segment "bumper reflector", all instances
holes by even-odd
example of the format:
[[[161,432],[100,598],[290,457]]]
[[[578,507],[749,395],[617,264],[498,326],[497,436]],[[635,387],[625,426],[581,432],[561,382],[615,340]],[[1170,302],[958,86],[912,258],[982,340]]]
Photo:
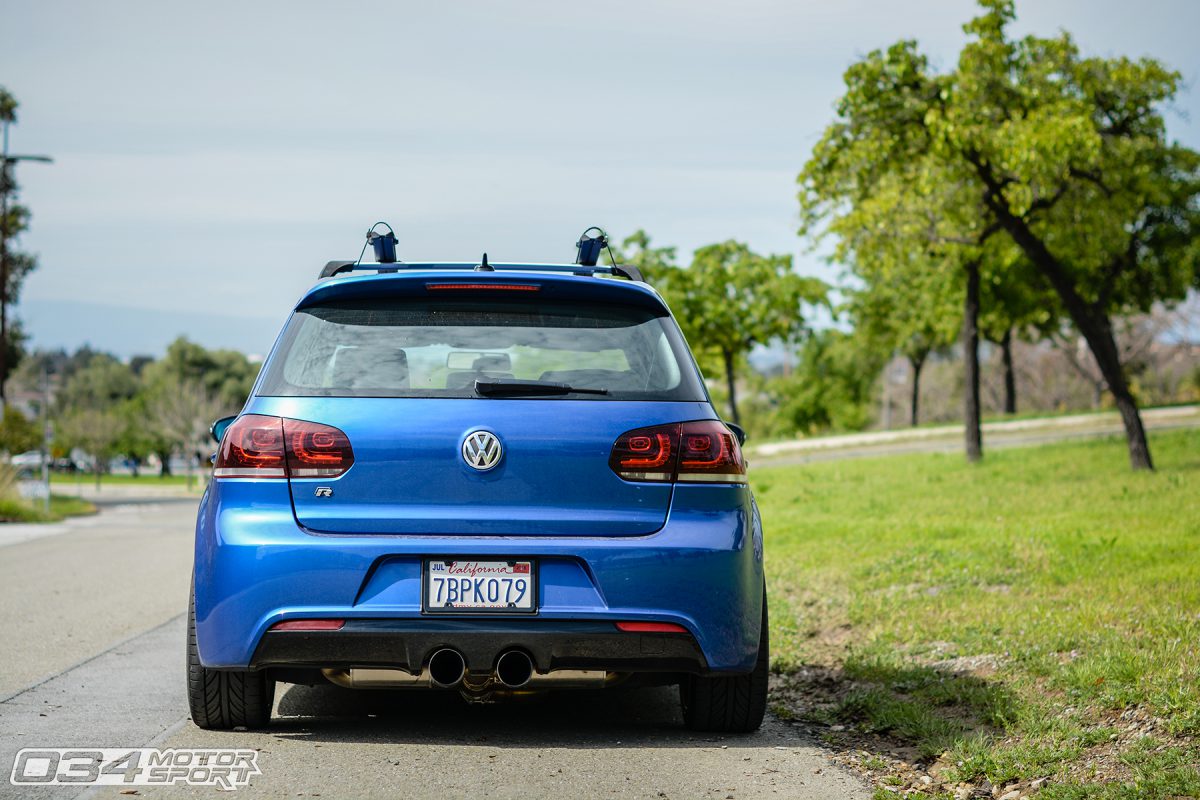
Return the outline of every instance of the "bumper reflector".
[[[332,631],[339,630],[346,624],[344,619],[302,619],[282,621],[271,626],[270,631]]]
[[[635,621],[623,621],[615,623],[618,629],[625,632],[656,633],[687,633],[687,629],[680,625],[672,623]]]

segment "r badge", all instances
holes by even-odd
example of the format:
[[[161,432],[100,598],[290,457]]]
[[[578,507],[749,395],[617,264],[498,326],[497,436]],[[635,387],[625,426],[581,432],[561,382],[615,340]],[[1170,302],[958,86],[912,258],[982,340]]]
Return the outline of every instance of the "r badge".
[[[333,492],[332,488],[328,487],[316,487],[315,491],[314,493],[316,497],[333,497]]]

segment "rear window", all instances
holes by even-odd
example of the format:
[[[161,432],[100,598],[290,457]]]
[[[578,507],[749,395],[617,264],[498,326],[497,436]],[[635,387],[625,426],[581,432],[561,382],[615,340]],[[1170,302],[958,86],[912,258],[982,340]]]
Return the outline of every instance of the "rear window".
[[[257,393],[264,396],[477,397],[474,381],[514,379],[564,383],[576,388],[605,389],[607,394],[566,394],[549,398],[612,400],[702,400],[706,398],[677,328],[669,318],[641,308],[612,305],[398,298],[394,299],[341,301],[297,310],[290,319]]]

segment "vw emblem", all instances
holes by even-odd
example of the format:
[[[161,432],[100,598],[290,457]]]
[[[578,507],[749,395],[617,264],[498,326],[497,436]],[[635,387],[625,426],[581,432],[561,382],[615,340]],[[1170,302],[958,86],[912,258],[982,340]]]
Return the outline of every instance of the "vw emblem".
[[[488,431],[481,430],[470,433],[462,444],[462,456],[467,465],[478,471],[487,471],[497,466],[503,456],[503,448],[497,436]]]

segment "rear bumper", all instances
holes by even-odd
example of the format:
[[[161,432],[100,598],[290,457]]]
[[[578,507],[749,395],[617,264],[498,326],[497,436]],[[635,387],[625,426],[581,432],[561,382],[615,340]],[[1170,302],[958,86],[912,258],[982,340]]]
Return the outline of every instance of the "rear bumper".
[[[463,654],[469,672],[482,675],[493,673],[498,655],[515,648],[528,652],[538,672],[575,669],[627,672],[676,672],[699,673],[708,670],[705,658],[691,635],[684,633],[629,633],[618,631],[612,623],[586,620],[456,620],[444,619],[388,620],[361,619],[348,621],[343,630],[323,632],[270,631],[262,637],[249,666],[253,668],[284,667],[348,668],[353,667],[397,668],[417,675],[435,651],[449,646]]]
[[[202,502],[197,523],[194,576],[197,640],[202,664],[213,669],[243,669],[270,666],[391,666],[412,671],[438,646],[452,646],[466,654],[471,671],[488,670],[499,651],[516,646],[532,654],[538,669],[606,669],[613,671],[747,672],[753,668],[759,639],[763,578],[761,525],[748,488],[733,486],[678,486],[666,524],[655,535],[631,537],[316,535],[296,525],[286,481],[215,481]],[[539,564],[539,610],[535,616],[426,616],[421,611],[421,563],[429,556],[536,558]],[[349,620],[342,632],[267,632],[276,622],[300,618],[337,618]],[[653,635],[618,631],[612,623],[627,620],[669,622],[682,625],[689,634]]]

